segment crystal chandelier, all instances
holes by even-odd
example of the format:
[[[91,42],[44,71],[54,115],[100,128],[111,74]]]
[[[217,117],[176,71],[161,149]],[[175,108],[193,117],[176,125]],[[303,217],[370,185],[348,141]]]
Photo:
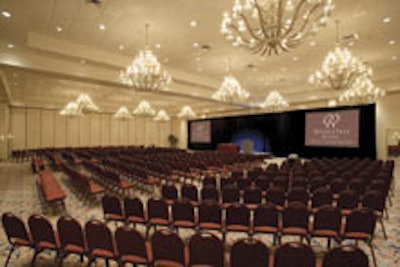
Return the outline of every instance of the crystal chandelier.
[[[356,80],[352,85],[352,87],[342,92],[339,97],[340,102],[357,104],[372,103],[376,102],[381,97],[385,96],[385,91],[374,85],[370,78],[363,76],[359,76]]]
[[[2,142],[7,141],[13,139],[14,139],[14,135],[10,132],[9,133],[3,134],[0,135],[0,141]]]
[[[336,90],[340,90],[349,89],[359,76],[367,77],[371,77],[372,73],[372,69],[365,64],[359,59],[354,57],[348,49],[340,47],[339,42],[338,25],[339,21],[336,21],[337,25],[336,46],[334,50],[329,52],[323,61],[321,70],[317,71],[309,77],[309,82],[312,84],[322,88],[328,88]]]
[[[82,110],[79,107],[78,103],[76,102],[70,102],[58,113],[61,115],[65,116],[74,117],[83,116]]]
[[[164,90],[172,81],[171,76],[164,70],[162,70],[161,66],[157,58],[149,48],[148,39],[148,30],[149,26],[147,23],[145,26],[146,35],[146,39],[145,50],[140,51],[139,53],[130,65],[127,66],[125,70],[120,72],[120,78],[122,82],[138,90],[145,90],[149,91],[154,90]]]
[[[285,108],[289,106],[289,104],[286,99],[283,98],[281,94],[277,91],[271,91],[264,101],[260,106],[261,108],[265,108],[271,110],[280,110]]]
[[[137,115],[147,117],[153,116],[155,115],[155,111],[151,106],[149,102],[145,100],[142,100],[138,105],[133,112],[134,115]]]
[[[229,59],[228,63],[227,72],[222,83],[220,87],[217,91],[212,94],[212,98],[218,101],[225,102],[232,102],[236,100],[241,100],[246,99],[248,98],[250,94],[246,90],[242,88],[240,84],[234,76],[232,75],[230,70],[231,66],[231,62]]]
[[[99,111],[99,109],[97,105],[96,105],[88,94],[82,93],[78,96],[76,102],[83,112],[95,112]]]
[[[231,13],[225,11],[221,25],[221,33],[235,46],[243,46],[248,48],[254,53],[258,53],[262,55],[274,53],[278,55],[283,51],[287,51],[299,45],[308,35],[316,33],[321,26],[325,26],[327,19],[334,7],[331,0],[236,0]]]
[[[165,110],[161,109],[162,110],[159,110],[157,114],[154,118],[155,121],[169,121],[170,119],[170,117]]]
[[[75,117],[84,115],[84,113],[94,112],[98,112],[100,110],[97,105],[96,105],[88,94],[82,93],[77,97],[76,101],[72,101],[67,104],[59,113],[61,115]]]
[[[127,107],[125,106],[121,106],[113,116],[113,118],[124,120],[127,119],[131,119],[132,117],[132,116],[129,111]]]
[[[184,105],[186,106],[183,106],[181,110],[178,114],[177,116],[180,118],[185,118],[187,119],[196,117],[196,113],[193,110],[189,105]]]

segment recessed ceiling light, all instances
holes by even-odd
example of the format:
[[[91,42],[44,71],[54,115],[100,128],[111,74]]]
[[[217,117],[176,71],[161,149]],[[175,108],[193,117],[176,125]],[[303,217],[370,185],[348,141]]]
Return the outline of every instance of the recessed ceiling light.
[[[192,27],[196,27],[197,25],[197,21],[195,20],[191,20],[190,23],[191,28]]]
[[[59,26],[56,26],[56,31],[58,32],[62,32],[63,31],[63,27]]]
[[[11,13],[5,10],[3,12],[2,10],[2,14],[5,18],[9,18],[13,15]]]
[[[123,44],[119,44],[118,49],[122,51],[123,49],[124,51],[125,47]]]
[[[163,61],[164,63],[168,63],[169,62],[169,58],[167,56]]]
[[[100,30],[105,30],[106,29],[106,25],[102,23],[100,24],[98,25],[100,26],[98,26]]]
[[[313,47],[316,46],[316,41],[312,40],[314,41],[310,41],[309,44],[309,45]]]
[[[193,44],[193,48],[198,48],[199,47],[199,43],[195,42]]]
[[[159,43],[155,44],[155,47],[158,49],[162,48],[161,47],[161,45],[162,44]]]
[[[5,46],[8,46],[6,47],[11,49],[14,48],[14,44],[10,43],[9,43]]]
[[[295,56],[295,57],[292,58],[292,60],[296,62],[297,60],[298,62],[299,58]]]
[[[348,46],[354,46],[356,44],[354,43],[356,42],[352,41],[348,43]]]
[[[391,22],[391,18],[390,17],[386,17],[382,19],[382,22],[385,23],[390,23]]]
[[[393,45],[397,42],[394,40],[390,40],[389,43],[391,45]]]
[[[201,61],[201,57],[196,57],[195,60],[197,61]]]
[[[398,59],[398,57],[394,55],[393,57],[392,55],[392,60],[394,61]]]

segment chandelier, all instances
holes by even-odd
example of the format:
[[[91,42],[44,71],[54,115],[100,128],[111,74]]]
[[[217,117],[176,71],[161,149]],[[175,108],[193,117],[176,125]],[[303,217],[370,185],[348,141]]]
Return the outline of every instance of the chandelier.
[[[183,106],[181,110],[178,114],[177,116],[180,118],[187,118],[187,119],[196,117],[196,113],[193,110],[189,105],[184,105],[186,106]]]
[[[171,76],[164,70],[162,70],[160,63],[157,58],[149,48],[148,39],[148,31],[149,25],[146,23],[145,28],[146,37],[145,50],[140,51],[139,53],[130,65],[127,66],[125,70],[120,72],[120,80],[125,84],[129,86],[133,87],[138,90],[145,90],[149,91],[156,90],[164,90],[166,86],[170,84],[172,80]]]
[[[258,53],[262,55],[274,53],[278,55],[283,51],[287,51],[299,45],[308,35],[316,33],[321,26],[325,26],[327,19],[334,7],[331,0],[236,0],[231,13],[225,11],[221,25],[221,33],[235,46],[243,46],[248,48],[254,53]]]
[[[153,116],[155,115],[155,111],[151,106],[149,102],[145,100],[142,100],[138,105],[133,112],[134,115],[137,115],[147,117]]]
[[[98,112],[100,110],[96,104],[93,101],[88,94],[82,93],[77,97],[78,98],[74,101],[68,102],[66,106],[58,113],[61,115],[75,117],[84,115],[84,113],[94,112]]]
[[[0,142],[8,141],[9,140],[14,139],[14,135],[10,132],[6,133],[0,135]]]
[[[82,110],[79,107],[78,103],[76,102],[69,102],[59,113],[60,115],[74,117],[83,116]]]
[[[376,102],[381,97],[385,96],[385,91],[375,86],[369,77],[359,76],[349,89],[342,92],[339,97],[340,102],[357,104],[372,103]]]
[[[368,77],[372,77],[372,69],[366,65],[360,60],[354,57],[348,49],[340,47],[339,42],[338,25],[339,21],[336,21],[337,25],[336,46],[334,50],[329,52],[323,61],[321,70],[317,70],[314,74],[310,75],[309,80],[310,83],[321,88],[330,88],[336,90],[340,90],[349,89],[359,76]]]
[[[285,108],[289,106],[289,104],[286,99],[283,98],[281,94],[277,91],[271,91],[264,101],[260,106],[262,108],[264,108],[272,110],[280,110]]]
[[[132,116],[129,111],[127,107],[125,106],[121,106],[113,116],[114,118],[123,120],[127,119],[131,119],[132,117]]]
[[[170,117],[165,110],[161,109],[162,110],[159,110],[157,114],[154,118],[155,121],[169,121],[170,119]]]
[[[244,89],[241,86],[235,77],[230,73],[231,64],[230,59],[228,63],[227,73],[224,77],[224,79],[220,87],[217,91],[212,94],[212,98],[218,101],[225,102],[232,102],[236,100],[241,100],[246,99],[248,98],[250,94]]]

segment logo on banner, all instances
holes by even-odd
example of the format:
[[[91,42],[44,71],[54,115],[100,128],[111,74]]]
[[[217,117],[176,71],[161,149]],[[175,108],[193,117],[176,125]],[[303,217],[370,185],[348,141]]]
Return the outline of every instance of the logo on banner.
[[[326,129],[332,129],[336,128],[336,125],[340,122],[341,118],[341,116],[337,113],[333,113],[335,114],[330,113],[330,114],[325,115],[322,121]]]

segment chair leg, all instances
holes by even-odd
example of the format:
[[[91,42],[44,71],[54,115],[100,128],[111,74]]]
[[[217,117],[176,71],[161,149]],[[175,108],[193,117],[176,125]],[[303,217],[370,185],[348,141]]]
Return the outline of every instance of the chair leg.
[[[12,245],[12,246],[9,253],[6,261],[4,267],[7,267],[8,264],[12,254],[15,248],[15,245]]]
[[[37,255],[42,251],[39,250],[35,250],[34,256],[33,257],[31,261],[31,266],[34,267],[35,267],[35,263]]]
[[[377,267],[376,256],[375,257],[375,252],[371,241],[369,241],[368,244],[370,248],[372,257],[373,259],[374,267]]]
[[[387,236],[383,220],[382,215],[379,219],[382,229],[383,235],[384,235],[384,239],[387,239]]]

